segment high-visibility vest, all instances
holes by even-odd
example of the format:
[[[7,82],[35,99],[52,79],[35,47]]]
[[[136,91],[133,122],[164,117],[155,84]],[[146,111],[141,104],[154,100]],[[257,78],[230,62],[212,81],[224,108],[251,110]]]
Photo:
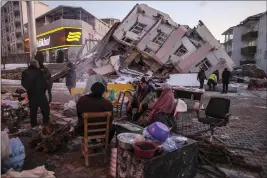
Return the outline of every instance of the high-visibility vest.
[[[216,82],[217,82],[217,76],[215,74],[211,74],[209,78],[210,79]]]

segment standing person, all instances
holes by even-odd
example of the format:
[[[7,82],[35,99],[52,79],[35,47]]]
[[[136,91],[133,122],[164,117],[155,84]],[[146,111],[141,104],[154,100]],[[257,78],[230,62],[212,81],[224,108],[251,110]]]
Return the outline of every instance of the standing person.
[[[27,69],[23,71],[21,81],[21,85],[26,89],[29,101],[31,123],[32,128],[33,127],[37,126],[37,112],[39,107],[40,107],[43,118],[43,122],[44,124],[49,122],[49,118],[50,112],[49,106],[46,95],[45,94],[47,87],[47,86],[43,73],[38,67],[38,63],[36,60],[32,60],[31,62],[30,60],[30,65]]]
[[[212,73],[209,78],[207,84],[209,87],[209,89],[210,91],[212,87],[214,92],[215,88],[216,84],[217,86],[217,77],[215,73]]]
[[[84,92],[84,94],[90,94],[91,92],[91,88],[94,83],[98,82],[102,83],[105,87],[105,91],[107,91],[107,82],[101,75],[96,73],[93,69],[89,69],[88,72],[89,78],[88,78]]]
[[[204,69],[202,69],[198,72],[197,79],[200,83],[200,85],[199,89],[203,89],[205,79],[207,79],[205,73]]]
[[[222,78],[223,88],[222,94],[225,94],[223,93],[227,94],[228,90],[228,86],[231,75],[231,72],[227,70],[229,69],[225,68],[222,74]]]
[[[38,51],[35,56],[35,61],[36,59],[39,63],[39,67],[42,72],[43,72],[47,85],[47,89],[49,98],[48,102],[51,103],[52,101],[52,87],[53,83],[52,81],[51,74],[47,67],[44,66],[44,57],[42,52],[40,51]]]
[[[66,85],[68,89],[70,94],[71,94],[71,89],[76,87],[76,76],[75,65],[74,67],[73,63],[69,62],[67,65],[67,67],[71,68],[70,69],[66,75]]]

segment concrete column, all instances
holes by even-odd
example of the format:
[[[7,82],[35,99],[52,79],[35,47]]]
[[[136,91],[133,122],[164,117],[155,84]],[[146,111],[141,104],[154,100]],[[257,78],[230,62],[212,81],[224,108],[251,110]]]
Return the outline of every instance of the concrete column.
[[[32,59],[35,54],[37,50],[36,33],[35,17],[34,6],[34,1],[26,1],[27,9],[28,25],[29,38],[30,46],[30,58]]]
[[[48,64],[50,62],[49,58],[50,60],[50,55],[49,57],[50,53],[49,55],[49,50],[44,51],[46,52],[46,59],[45,59]]]

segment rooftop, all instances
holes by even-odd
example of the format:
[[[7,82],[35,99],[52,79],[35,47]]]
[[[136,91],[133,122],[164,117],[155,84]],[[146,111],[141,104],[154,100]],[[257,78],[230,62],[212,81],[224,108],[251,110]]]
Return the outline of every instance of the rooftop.
[[[104,22],[93,15],[81,7],[69,6],[61,5],[59,6],[58,6],[53,9],[51,9],[51,10],[36,18],[36,22],[37,21],[41,19],[46,17],[47,16],[54,16],[62,14],[63,10],[62,12],[63,9],[69,12],[77,13],[77,12],[85,14],[91,17],[93,17],[100,21],[101,22],[105,25],[109,27],[109,25]],[[28,25],[26,24],[25,24],[26,26]]]

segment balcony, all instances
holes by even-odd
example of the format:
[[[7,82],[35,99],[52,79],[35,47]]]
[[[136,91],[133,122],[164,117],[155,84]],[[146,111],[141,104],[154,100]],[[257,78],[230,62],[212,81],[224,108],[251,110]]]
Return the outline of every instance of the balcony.
[[[13,10],[14,8],[14,12],[20,12],[20,8],[19,5],[14,5]]]
[[[19,16],[16,16],[14,19],[15,22],[20,22],[21,20]]]
[[[241,54],[246,56],[250,55],[248,56],[252,55],[255,55],[257,50],[257,46],[256,45],[254,46],[248,46],[241,48]]]
[[[258,37],[258,31],[249,31],[244,33],[243,33],[241,37],[242,41],[246,41],[252,39],[254,39]]]
[[[22,31],[20,27],[18,29],[16,26],[15,32],[17,33],[21,33]]]

